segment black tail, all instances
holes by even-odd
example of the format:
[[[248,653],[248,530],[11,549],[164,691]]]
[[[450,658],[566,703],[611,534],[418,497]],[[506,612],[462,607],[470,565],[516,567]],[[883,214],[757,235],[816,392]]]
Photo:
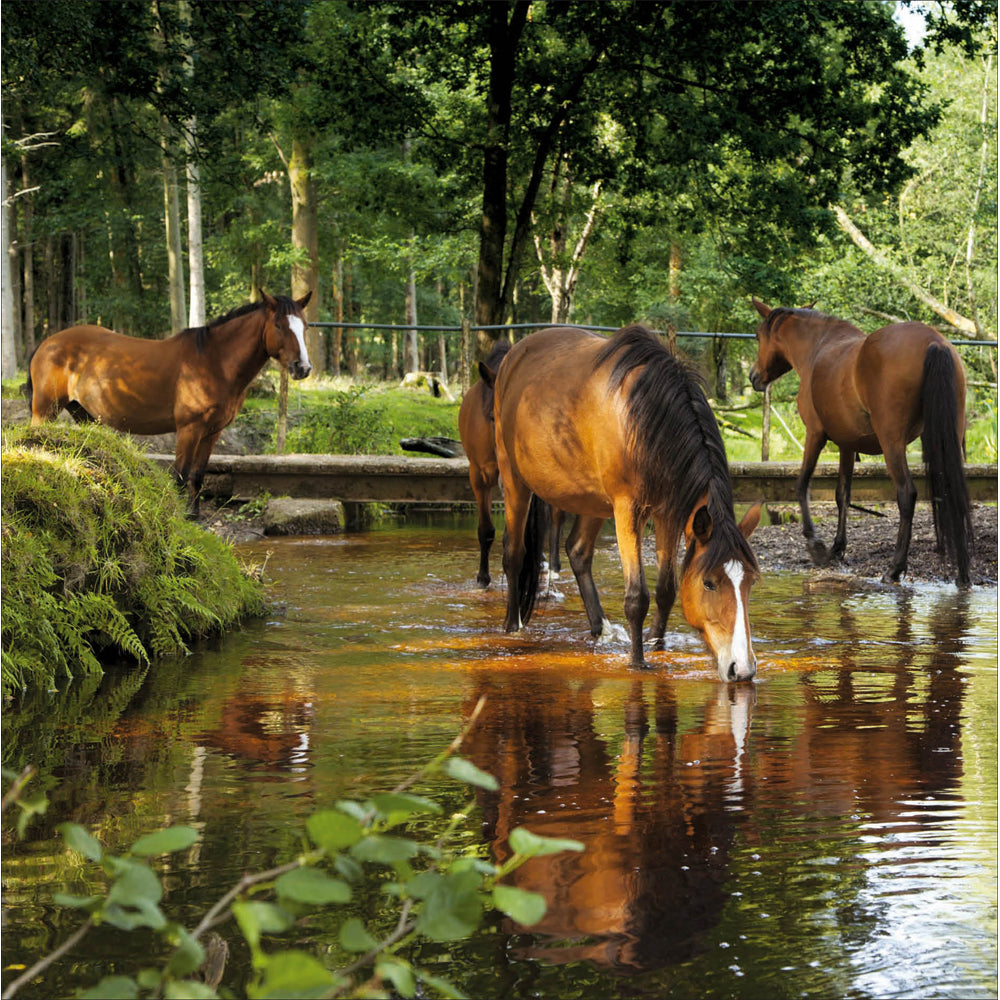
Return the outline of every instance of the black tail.
[[[32,413],[33,385],[31,374],[31,362],[37,349],[37,346],[29,358],[27,368],[27,378],[26,382],[22,387],[22,392],[28,402],[29,412],[29,421]]]
[[[529,621],[535,605],[546,536],[545,504],[532,494],[525,526],[525,552],[518,581],[519,611],[522,625],[526,625]]]
[[[922,436],[924,460],[928,468],[935,528],[938,540],[957,568],[957,580],[960,585],[968,585],[970,581],[970,551],[972,543],[972,523],[970,503],[963,465],[962,445],[959,439],[957,416],[958,403],[955,387],[954,360],[949,350],[933,344],[925,355],[922,394],[924,430]]]

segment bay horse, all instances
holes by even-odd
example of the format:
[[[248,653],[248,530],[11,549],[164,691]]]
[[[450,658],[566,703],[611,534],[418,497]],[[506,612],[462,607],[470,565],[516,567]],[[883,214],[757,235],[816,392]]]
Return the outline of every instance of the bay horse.
[[[160,341],[124,335],[94,324],[70,327],[44,340],[31,357],[26,391],[33,425],[54,417],[65,407],[77,422],[98,421],[123,432],[146,435],[177,431],[174,472],[179,485],[188,487],[190,515],[198,516],[200,491],[209,457],[223,429],[236,419],[250,384],[270,358],[276,359],[296,379],[303,379],[312,371],[305,342],[306,321],[303,312],[312,292],[297,300],[263,293],[260,301],[241,306],[205,326],[187,329]]]
[[[478,522],[477,533],[480,549],[480,560],[477,581],[484,589],[490,585],[489,555],[496,535],[492,517],[492,497],[499,480],[494,429],[494,400],[493,381],[500,364],[513,345],[506,339],[501,337],[494,345],[485,361],[479,364],[480,377],[464,395],[458,415],[459,432],[464,452],[468,458],[470,484],[477,504]],[[559,538],[564,515],[562,511],[550,510],[551,524],[549,528],[549,567],[554,572],[560,571]]]
[[[704,637],[722,681],[749,680],[756,671],[748,614],[749,592],[760,569],[747,539],[759,521],[760,505],[754,506],[737,526],[726,453],[714,415],[697,376],[646,328],[632,325],[607,338],[575,328],[548,328],[525,338],[510,350],[496,374],[494,390],[497,456],[505,503],[504,566],[508,588],[505,631],[518,631],[530,618],[538,585],[533,550],[540,542],[531,525],[538,499],[577,516],[565,547],[582,596],[593,637],[609,629],[591,572],[595,544],[604,521],[613,516],[625,583],[624,611],[629,625],[632,667],[645,667],[642,628],[651,601],[642,564],[642,530],[653,519],[658,565],[655,618],[649,635],[655,649],[663,649],[665,625],[677,593],[675,562],[680,538],[686,542],[679,589],[685,619]]]
[[[931,327],[913,322],[892,324],[867,335],[847,322],[810,309],[772,308],[753,298],[753,303],[762,320],[757,330],[758,354],[749,374],[752,386],[759,392],[793,368],[800,377],[797,406],[807,433],[797,488],[804,535],[813,561],[822,565],[842,557],[846,548],[846,523],[856,454],[882,454],[896,491],[899,519],[895,551],[882,580],[895,584],[905,572],[917,493],[906,459],[906,446],[920,434],[931,483],[932,507],[939,550],[947,553],[956,566],[959,587],[970,582],[971,510],[963,468],[966,382],[963,364],[951,342]],[[809,508],[809,483],[820,454],[828,440],[839,447],[838,522],[833,544],[828,553],[816,536]]]

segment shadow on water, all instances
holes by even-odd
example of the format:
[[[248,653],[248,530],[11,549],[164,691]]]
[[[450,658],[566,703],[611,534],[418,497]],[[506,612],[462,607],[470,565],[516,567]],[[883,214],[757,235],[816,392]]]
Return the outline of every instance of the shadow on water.
[[[751,614],[760,669],[757,684],[721,685],[692,632],[673,617],[666,653],[650,656],[652,671],[629,671],[626,645],[597,648],[587,634],[579,596],[566,580],[522,636],[502,635],[503,594],[474,587],[475,528],[448,523],[341,538],[269,541],[271,574],[282,603],[267,620],[144,673],[126,669],[29,700],[4,716],[4,765],[36,764],[53,806],[24,842],[4,841],[5,963],[29,961],[56,945],[74,925],[46,897],[80,881],[53,831],[65,819],[91,826],[111,851],[168,822],[190,822],[203,832],[197,846],[165,873],[180,920],[201,913],[243,874],[294,854],[306,816],[338,799],[386,789],[446,746],[483,694],[487,705],[462,752],[500,780],[497,793],[482,793],[474,849],[504,860],[513,827],[583,841],[586,851],[535,859],[515,873],[516,884],[545,894],[549,911],[531,930],[498,918],[468,942],[422,948],[418,958],[477,997],[979,997],[996,997],[996,592],[950,588],[826,589],[808,576],[772,575],[754,593]],[[114,934],[98,936],[29,996],[68,995],[129,954]],[[595,560],[595,578],[620,621],[620,574],[609,542]],[[232,941],[231,985],[240,993],[248,959]],[[288,944],[323,949],[322,928]],[[455,794],[442,784],[427,794]]]

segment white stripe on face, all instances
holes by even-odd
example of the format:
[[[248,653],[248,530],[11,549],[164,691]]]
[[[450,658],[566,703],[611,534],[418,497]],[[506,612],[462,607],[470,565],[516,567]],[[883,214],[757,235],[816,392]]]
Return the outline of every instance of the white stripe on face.
[[[732,659],[739,667],[748,663],[750,658],[748,638],[744,623],[745,615],[742,601],[741,586],[744,575],[744,567],[742,563],[736,560],[730,560],[723,568],[733,585],[736,601],[734,628],[731,643],[730,654]]]
[[[302,366],[307,368],[311,367],[304,338],[305,326],[304,322],[299,316],[293,315],[289,315],[287,319],[289,327],[295,336],[299,345],[300,357],[300,362]]]

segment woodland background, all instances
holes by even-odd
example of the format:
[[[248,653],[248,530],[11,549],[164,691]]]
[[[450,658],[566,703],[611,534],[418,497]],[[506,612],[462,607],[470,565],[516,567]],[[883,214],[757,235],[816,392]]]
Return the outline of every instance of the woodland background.
[[[121,0],[4,0],[2,14],[4,242],[3,376],[11,379],[43,337],[75,322],[96,322],[139,336],[159,336],[212,319],[258,294],[313,291],[310,320],[413,326],[411,331],[314,329],[309,350],[318,372],[393,379],[405,371],[455,366],[459,336],[425,336],[416,326],[566,321],[615,327],[640,320],[662,330],[753,331],[752,293],[776,306],[811,304],[870,330],[902,316],[931,322],[952,337],[997,339],[997,7],[977,0],[922,4],[926,29],[915,46],[894,18],[898,4],[834,0],[529,2],[525,0],[424,2]],[[745,377],[739,364],[725,364],[732,340],[698,345],[718,397]],[[974,376],[996,382],[994,349],[964,350]],[[499,331],[480,331],[481,352]]]

